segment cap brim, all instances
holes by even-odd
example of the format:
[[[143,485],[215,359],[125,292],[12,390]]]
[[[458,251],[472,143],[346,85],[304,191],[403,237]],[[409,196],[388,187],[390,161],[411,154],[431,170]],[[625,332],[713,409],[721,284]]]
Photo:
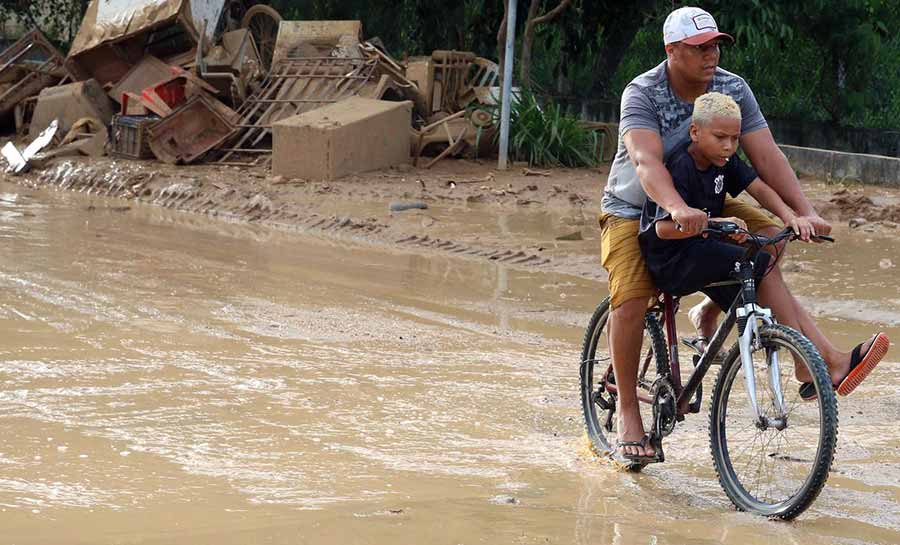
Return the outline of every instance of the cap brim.
[[[702,33],[680,41],[683,43],[689,45],[701,45],[718,38],[726,38],[732,42],[734,42],[734,38],[728,34],[714,31]]]

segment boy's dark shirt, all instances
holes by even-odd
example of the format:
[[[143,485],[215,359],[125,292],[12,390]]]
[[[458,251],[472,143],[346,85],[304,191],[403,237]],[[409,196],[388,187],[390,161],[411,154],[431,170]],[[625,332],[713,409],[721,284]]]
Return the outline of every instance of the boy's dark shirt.
[[[672,177],[675,188],[688,206],[706,211],[710,217],[721,217],[724,205],[726,190],[732,197],[736,197],[757,178],[756,172],[736,155],[732,156],[723,168],[712,164],[706,171],[699,170],[688,150],[689,143],[674,152],[665,164]],[[672,272],[672,267],[677,265],[678,258],[686,246],[703,239],[698,236],[685,239],[667,240],[660,239],[656,234],[655,221],[669,218],[669,213],[648,198],[644,205],[640,222],[639,243],[649,270],[654,277]]]

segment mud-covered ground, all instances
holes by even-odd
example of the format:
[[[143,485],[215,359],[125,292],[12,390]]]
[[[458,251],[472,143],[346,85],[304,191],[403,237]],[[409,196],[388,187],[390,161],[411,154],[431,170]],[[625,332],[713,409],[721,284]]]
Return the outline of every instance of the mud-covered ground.
[[[667,461],[636,475],[619,472],[586,450],[579,396],[578,362],[584,325],[605,293],[596,220],[605,172],[582,170],[526,175],[522,166],[499,174],[488,164],[446,161],[433,172],[402,168],[334,182],[275,180],[264,170],[107,161],[64,161],[44,171],[0,181],[0,377],[0,514],[6,543],[42,544],[448,543],[706,544],[767,545],[772,543],[895,544],[900,536],[900,445],[894,423],[900,413],[900,372],[895,347],[854,395],[840,400],[840,442],[829,483],[811,509],[792,525],[733,512],[710,462],[707,411],[686,421],[666,443]],[[898,190],[804,181],[805,188],[835,221],[836,245],[796,245],[784,267],[791,287],[836,345],[847,349],[878,330],[900,339],[900,298],[895,277],[900,245],[896,233]],[[678,329],[690,332],[684,315]]]
[[[591,278],[603,278],[605,274],[597,264],[599,230],[596,221],[608,168],[537,170],[519,164],[507,171],[498,171],[494,162],[445,160],[430,171],[409,166],[328,181],[289,179],[272,175],[267,167],[241,167],[212,165],[172,166],[156,162],[103,159],[64,159],[39,172],[5,179],[33,188],[65,190],[150,203],[172,209],[232,220],[262,223],[328,237],[338,237],[372,244],[416,248],[426,252],[452,253],[467,258],[496,260],[516,266],[535,267]],[[834,185],[802,177],[804,188],[824,217],[862,231],[895,231],[900,223],[900,191],[863,185]],[[114,206],[102,199],[96,206]],[[119,210],[126,211],[128,204],[124,201]]]

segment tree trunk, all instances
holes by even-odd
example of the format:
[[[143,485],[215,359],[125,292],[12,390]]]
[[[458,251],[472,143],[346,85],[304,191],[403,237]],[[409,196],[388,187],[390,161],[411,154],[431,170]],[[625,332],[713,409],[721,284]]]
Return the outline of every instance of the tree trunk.
[[[571,3],[571,0],[561,0],[557,6],[542,16],[538,16],[541,0],[531,0],[530,6],[523,36],[522,49],[520,59],[520,81],[523,86],[530,87],[531,83],[531,75],[530,77],[533,44],[534,36],[537,26],[553,21],[559,17],[568,7]]]

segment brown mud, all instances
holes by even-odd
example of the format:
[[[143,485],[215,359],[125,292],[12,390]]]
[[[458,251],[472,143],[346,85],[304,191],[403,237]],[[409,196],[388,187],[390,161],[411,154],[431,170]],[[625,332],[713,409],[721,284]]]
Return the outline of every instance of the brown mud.
[[[538,170],[519,165],[505,172],[496,170],[492,162],[445,161],[430,170],[405,167],[328,181],[274,178],[266,167],[236,167],[209,165],[175,167],[159,163],[100,159],[66,159],[40,172],[9,180],[29,187],[63,190],[135,201],[227,220],[259,223],[327,237],[335,237],[382,246],[406,247],[418,251],[435,252],[603,279],[606,273],[595,264],[600,235],[597,220],[608,166],[597,169],[570,169]],[[805,189],[825,218],[869,231],[896,229],[900,220],[900,191],[862,186],[835,186],[804,178]]]
[[[719,486],[710,460],[706,409],[677,429],[667,444],[667,462],[638,475],[622,474],[585,452],[578,389],[578,356],[584,325],[605,292],[596,222],[603,172],[555,170],[547,176],[495,172],[488,164],[446,161],[433,172],[406,168],[332,182],[273,180],[265,169],[171,167],[150,163],[68,161],[0,186],[0,409],[0,517],[6,542],[21,544],[467,543],[763,544],[778,543],[892,544],[900,541],[900,443],[893,423],[900,417],[900,375],[895,348],[855,395],[840,400],[840,443],[830,481],[813,506],[797,523],[780,524],[733,511]],[[785,268],[789,283],[835,344],[847,349],[880,328],[900,340],[900,291],[896,279],[900,240],[887,221],[873,218],[853,229],[848,224],[859,211],[833,202],[837,245],[796,245]],[[804,179],[805,188],[820,206],[846,194],[864,196],[877,211],[900,203],[897,190],[857,186],[840,187]],[[391,212],[391,203],[426,203],[429,208]]]

